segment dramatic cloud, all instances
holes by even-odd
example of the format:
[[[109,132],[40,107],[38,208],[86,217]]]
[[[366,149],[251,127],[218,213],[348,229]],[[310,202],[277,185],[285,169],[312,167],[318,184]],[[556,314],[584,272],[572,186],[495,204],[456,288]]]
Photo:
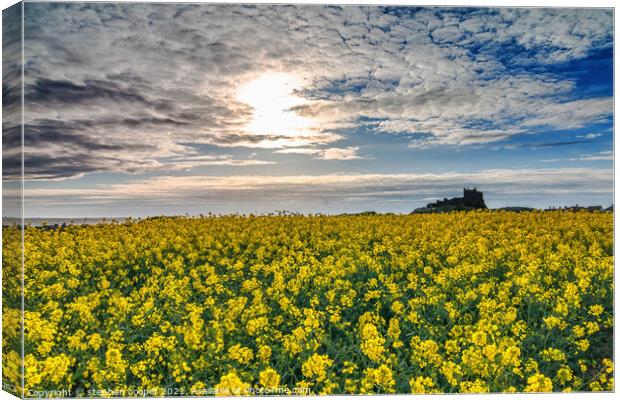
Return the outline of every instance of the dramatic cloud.
[[[66,4],[26,3],[25,29],[26,173],[30,179],[68,178],[90,172],[132,172],[186,169],[208,165],[246,166],[261,162],[233,158],[229,152],[237,148],[273,149],[272,155],[306,153],[318,159],[357,160],[358,145],[337,143],[363,129],[382,135],[417,135],[410,147],[480,144],[504,140],[520,134],[535,134],[540,130],[574,129],[610,120],[614,105],[611,97],[578,92],[576,80],[556,73],[548,65],[566,64],[612,48],[612,10],[594,9],[443,9],[420,8],[182,4]],[[187,161],[196,156],[196,145],[216,146],[222,160]],[[261,89],[271,102],[243,95],[248,87]],[[5,99],[20,98],[14,86],[2,87]],[[17,175],[19,158],[7,161],[7,173]],[[5,128],[14,131],[17,121],[8,119]]]
[[[2,71],[3,75],[2,84],[2,146],[3,181],[15,180],[21,176],[21,137],[22,133],[21,124],[22,109],[21,104],[22,97],[21,84],[21,73],[22,69],[21,60],[21,31],[20,4],[3,10],[2,16],[3,20],[2,31]],[[5,209],[19,205],[13,198],[10,207],[5,197]]]

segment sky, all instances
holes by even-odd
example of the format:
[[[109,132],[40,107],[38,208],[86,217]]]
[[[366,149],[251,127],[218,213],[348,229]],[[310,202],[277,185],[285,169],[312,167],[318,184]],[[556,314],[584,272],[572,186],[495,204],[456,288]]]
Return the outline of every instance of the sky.
[[[25,155],[24,212],[27,217],[80,217],[247,213],[267,213],[284,210],[305,213],[341,213],[367,211],[406,213],[438,198],[459,196],[466,185],[483,191],[488,207],[521,206],[611,205],[613,201],[613,19],[612,9],[524,8],[449,8],[180,4],[74,4],[25,3],[24,54]],[[5,197],[17,194],[20,173],[18,121],[4,114],[3,176]],[[19,91],[4,68],[3,101],[9,112]],[[5,58],[15,47],[4,45]]]

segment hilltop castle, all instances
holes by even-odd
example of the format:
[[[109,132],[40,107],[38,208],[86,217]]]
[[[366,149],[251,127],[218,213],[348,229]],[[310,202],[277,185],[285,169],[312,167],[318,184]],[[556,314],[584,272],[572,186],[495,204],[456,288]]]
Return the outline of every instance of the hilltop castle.
[[[475,188],[471,189],[467,188],[463,188],[463,197],[457,197],[450,199],[444,198],[443,200],[439,200],[433,203],[427,204],[426,208],[433,208],[451,206],[461,206],[474,208],[479,209],[477,208],[487,209],[483,197],[483,193],[479,191]]]
[[[434,213],[439,212],[460,211],[480,209],[486,209],[487,207],[484,201],[483,193],[474,188],[473,189],[465,188],[463,190],[463,197],[457,197],[449,199],[445,198],[442,200],[437,200],[436,202],[427,204],[426,207],[419,208],[413,211],[413,213]]]

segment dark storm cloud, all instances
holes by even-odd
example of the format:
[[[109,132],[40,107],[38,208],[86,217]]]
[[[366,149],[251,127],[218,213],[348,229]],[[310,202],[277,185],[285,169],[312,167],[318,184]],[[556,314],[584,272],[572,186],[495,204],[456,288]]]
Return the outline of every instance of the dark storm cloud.
[[[19,77],[14,77],[6,76],[4,80],[2,87],[2,98],[3,106],[8,108],[12,106],[17,105],[21,100],[21,87],[14,86],[19,82]],[[6,83],[8,82],[15,82],[12,84]]]
[[[104,140],[94,137],[88,133],[88,128],[92,126],[92,122],[81,123],[47,120],[43,120],[36,124],[24,124],[24,175],[30,179],[53,179],[68,178],[92,172],[101,172],[114,170],[130,172],[135,172],[143,168],[152,167],[155,162],[138,159],[134,159],[130,156],[130,152],[141,152],[145,153],[156,151],[158,147],[145,144],[128,143],[120,144],[108,143]],[[10,152],[5,149],[21,149],[21,128],[19,125],[4,129],[3,144],[5,151],[3,158],[3,175],[5,179],[18,179],[21,175],[21,169],[22,161],[20,152]]]
[[[40,78],[33,84],[25,88],[25,101],[34,103],[38,105],[46,105],[46,103],[56,104],[60,106],[86,104],[102,99],[110,101],[132,103],[151,108],[165,110],[169,110],[172,108],[167,101],[150,102],[141,95],[136,93],[131,90],[123,90],[112,82],[106,81],[86,80],[82,85],[64,80],[53,80]]]
[[[87,173],[112,171],[116,170],[130,173],[139,171],[149,167],[156,167],[156,163],[143,160],[128,160],[124,161],[115,157],[111,158],[98,158],[93,161],[90,153],[84,153],[77,151],[67,154],[52,155],[34,154],[26,154],[24,164],[24,174],[30,179],[59,179],[80,176]]]
[[[4,150],[18,148],[16,147],[21,147],[21,125],[5,126],[3,124],[2,137],[2,145]]]
[[[73,121],[69,122],[49,120],[42,120],[38,125],[28,124],[24,126],[25,138],[24,145],[27,151],[31,147],[36,148],[50,146],[57,144],[64,144],[71,146],[68,150],[102,151],[118,151],[126,149],[133,150],[153,149],[150,146],[138,144],[121,144],[105,143],[104,138],[98,139],[93,137],[87,133],[87,129],[93,127],[93,122],[89,121]],[[115,124],[122,125],[125,121],[114,121]]]

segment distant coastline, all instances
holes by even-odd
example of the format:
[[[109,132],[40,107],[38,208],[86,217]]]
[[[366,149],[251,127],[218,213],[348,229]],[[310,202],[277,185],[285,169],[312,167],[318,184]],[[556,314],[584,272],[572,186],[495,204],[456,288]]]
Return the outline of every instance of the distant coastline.
[[[166,215],[139,217],[93,217],[63,218],[59,217],[51,218],[38,217],[28,218],[24,218],[24,223],[29,226],[38,227],[44,226],[55,227],[66,225],[94,225],[102,223],[123,223],[129,221],[138,221],[161,218],[191,218],[237,216],[251,216],[251,215],[263,217],[274,216],[317,216],[321,215],[330,216],[360,216],[383,215],[404,215],[438,213],[463,212],[470,212],[476,210],[447,209],[447,210],[438,209],[431,212],[427,211],[417,211],[417,209],[409,213],[378,212],[370,210],[362,212],[352,213],[328,214],[319,213],[313,214],[305,214],[287,211],[277,211],[270,213],[221,214],[193,215]],[[551,207],[544,209],[520,206],[511,206],[485,209],[486,212],[497,212],[501,211],[516,212],[546,212],[553,211],[576,212],[580,211],[597,212],[613,212],[613,204],[609,207],[605,208],[601,206],[585,206],[573,205],[575,206]],[[20,223],[20,218],[10,217],[2,217],[2,227],[16,225]]]
[[[113,222],[124,222],[127,220],[135,218],[130,217],[91,217],[69,218],[46,218],[37,217],[33,218],[24,218],[24,224],[34,226],[51,225],[60,225],[64,224],[69,225],[93,225],[104,222],[110,223]],[[2,217],[2,225],[5,226],[17,224],[21,222],[21,218],[11,217]]]

